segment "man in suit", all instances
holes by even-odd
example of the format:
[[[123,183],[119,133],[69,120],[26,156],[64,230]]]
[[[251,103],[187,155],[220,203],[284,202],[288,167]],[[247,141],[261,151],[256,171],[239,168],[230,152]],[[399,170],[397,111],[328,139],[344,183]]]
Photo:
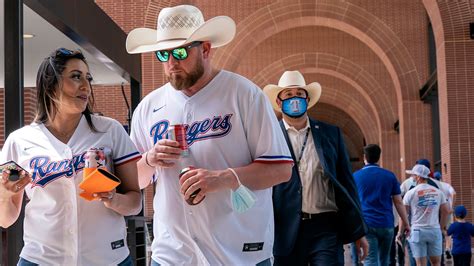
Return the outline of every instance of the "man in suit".
[[[292,172],[291,180],[273,187],[273,196],[275,223],[275,236],[274,249],[275,265],[341,265],[342,244],[356,241],[364,250],[366,256],[368,244],[364,236],[368,230],[364,221],[348,157],[340,129],[335,126],[311,119],[307,115],[307,110],[316,104],[321,94],[321,86],[316,82],[307,85],[302,74],[297,71],[286,71],[280,79],[278,85],[268,85],[263,89],[275,110],[281,112],[283,118],[280,124],[295,163]]]

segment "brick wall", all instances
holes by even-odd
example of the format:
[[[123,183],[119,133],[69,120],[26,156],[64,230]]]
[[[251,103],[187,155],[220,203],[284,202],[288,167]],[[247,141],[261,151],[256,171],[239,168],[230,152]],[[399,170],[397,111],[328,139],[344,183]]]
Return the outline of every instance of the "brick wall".
[[[30,124],[34,120],[36,104],[36,88],[24,88],[24,102],[23,100],[24,107],[24,125]],[[4,88],[0,88],[0,145],[0,150],[2,146],[3,148],[4,141],[6,138],[5,133],[5,129],[4,120],[6,115],[9,115],[4,111],[5,105],[4,99],[5,95],[5,91]]]
[[[474,21],[473,1],[431,1],[423,0],[424,4],[433,26],[437,52],[438,78],[440,109],[442,168],[444,178],[452,184],[457,193],[456,204],[464,204],[468,211],[467,220],[472,221],[474,208],[474,182],[472,173],[474,169],[474,128],[473,124],[474,110],[474,54],[474,42],[469,36],[469,23]]]
[[[127,106],[124,97],[122,93],[122,89],[120,85],[114,86],[102,86],[94,85],[93,88],[95,104],[94,105],[94,111],[102,113],[105,116],[111,117],[117,120],[124,125],[128,124],[127,117],[128,117]],[[131,103],[130,92],[130,85],[124,85],[124,91],[129,107]]]

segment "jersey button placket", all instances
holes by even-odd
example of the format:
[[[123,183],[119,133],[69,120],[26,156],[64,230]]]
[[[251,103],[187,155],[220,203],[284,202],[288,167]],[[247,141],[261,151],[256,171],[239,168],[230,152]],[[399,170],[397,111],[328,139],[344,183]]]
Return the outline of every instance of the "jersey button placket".
[[[77,208],[78,201],[76,185],[76,181],[83,178],[78,177],[77,174],[76,169],[74,169],[74,165],[71,164],[73,176],[65,178],[67,192],[66,193],[70,195],[70,201],[65,203],[65,212],[69,220],[67,232],[70,240],[71,249],[70,250],[70,254],[72,261],[77,263],[78,255],[79,242],[78,225],[78,212],[77,214],[78,206]],[[66,147],[64,151],[64,157],[69,159],[69,160],[73,161],[73,152],[70,147]]]
[[[72,178],[67,181],[69,181],[68,183],[71,190],[71,195],[73,196],[72,203],[70,203],[68,212],[70,213],[71,221],[69,231],[72,240],[71,242],[73,246],[74,244],[72,255],[73,259],[77,264],[78,258],[78,253],[80,253],[79,247],[80,247],[79,243],[78,222],[78,203],[79,197],[76,196],[77,193],[75,183],[75,179],[77,178],[76,173],[75,173]]]
[[[184,105],[183,113],[184,123],[188,125],[190,125],[192,121],[193,117],[193,115],[191,109],[192,109],[190,104],[188,103],[190,102],[186,102],[185,107]]]

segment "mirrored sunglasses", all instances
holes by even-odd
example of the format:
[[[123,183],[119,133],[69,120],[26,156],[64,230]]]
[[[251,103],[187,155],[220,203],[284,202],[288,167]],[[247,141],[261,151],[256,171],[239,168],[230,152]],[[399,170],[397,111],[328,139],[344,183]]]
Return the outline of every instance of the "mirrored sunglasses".
[[[161,62],[166,62],[169,60],[170,54],[177,60],[185,60],[188,56],[188,49],[190,49],[194,47],[198,46],[203,42],[197,41],[193,42],[189,45],[184,47],[180,47],[170,50],[164,50],[156,51],[155,54],[157,59]]]

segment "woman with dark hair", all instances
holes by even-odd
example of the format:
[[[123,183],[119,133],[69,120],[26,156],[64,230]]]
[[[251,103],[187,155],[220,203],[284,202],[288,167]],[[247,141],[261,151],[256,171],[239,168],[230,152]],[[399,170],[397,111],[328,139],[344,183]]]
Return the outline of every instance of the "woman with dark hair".
[[[81,52],[60,48],[44,59],[38,70],[37,79],[37,111],[35,121],[31,124],[15,131],[8,136],[2,151],[0,162],[13,161],[23,168],[19,174],[19,180],[13,182],[9,170],[2,171],[0,182],[0,226],[7,228],[18,219],[22,204],[24,191],[29,200],[26,206],[24,224],[24,246],[20,255],[19,265],[133,265],[126,243],[127,235],[124,216],[137,214],[141,208],[141,197],[138,184],[136,162],[141,157],[121,125],[115,120],[106,117],[92,115],[93,98],[91,84],[92,79],[87,62]],[[88,201],[80,197],[79,185],[83,179],[86,154],[90,150],[99,152],[105,159],[109,171],[113,171],[121,182],[117,189],[93,194],[94,200]]]

